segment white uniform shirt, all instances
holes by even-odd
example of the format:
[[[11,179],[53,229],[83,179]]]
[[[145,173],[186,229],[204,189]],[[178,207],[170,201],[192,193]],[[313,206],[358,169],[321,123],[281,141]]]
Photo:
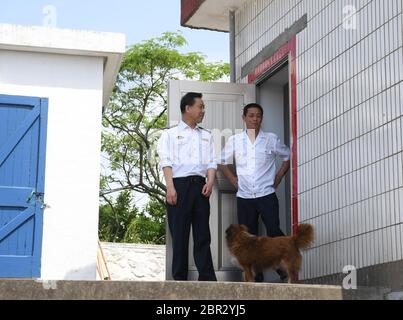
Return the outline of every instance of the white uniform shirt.
[[[276,167],[275,163],[276,157],[286,162],[290,157],[290,149],[281,142],[277,135],[271,133],[267,133],[260,130],[254,144],[250,140],[245,131],[239,134],[234,135],[229,138],[222,152],[220,163],[225,165],[233,163],[234,157],[238,179],[238,188],[237,197],[248,199],[253,198],[262,197],[275,192],[274,184],[276,172]]]
[[[157,149],[160,159],[160,165],[161,169],[165,167],[172,167],[173,174],[173,178],[192,176],[196,175],[206,177],[207,169],[217,169],[217,165],[215,157],[214,143],[211,133],[205,129],[197,126],[193,129],[184,122],[180,121],[179,125],[168,129],[163,132],[159,140]]]

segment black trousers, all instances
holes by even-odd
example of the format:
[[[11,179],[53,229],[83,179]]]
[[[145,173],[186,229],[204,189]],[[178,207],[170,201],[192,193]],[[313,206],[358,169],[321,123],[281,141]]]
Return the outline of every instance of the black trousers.
[[[213,265],[210,247],[211,238],[209,226],[210,206],[209,199],[202,195],[202,189],[206,181],[204,177],[196,176],[183,178],[174,178],[173,180],[177,195],[177,204],[174,206],[167,204],[168,222],[172,238],[173,253],[172,268],[172,275],[174,280],[187,280],[188,274],[188,252],[190,229],[191,225],[194,243],[194,260],[199,274],[198,281],[217,281]]]
[[[238,223],[243,224],[247,226],[251,234],[258,235],[258,219],[260,215],[266,228],[267,236],[273,237],[284,236],[284,234],[280,228],[279,211],[279,206],[278,199],[275,193],[263,197],[250,199],[245,199],[237,197],[237,209]],[[263,273],[257,273],[255,279],[256,282],[263,282]],[[286,278],[286,275],[282,269],[278,269],[277,272],[282,280]]]

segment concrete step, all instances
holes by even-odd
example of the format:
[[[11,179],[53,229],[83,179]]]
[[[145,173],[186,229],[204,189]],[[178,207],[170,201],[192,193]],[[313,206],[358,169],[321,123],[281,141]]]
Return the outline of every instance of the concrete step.
[[[403,291],[398,291],[394,292],[391,292],[385,295],[385,300],[403,300]]]
[[[343,300],[383,300],[387,299],[387,294],[391,292],[391,288],[381,287],[358,286],[356,289],[347,290],[343,290]]]
[[[49,281],[25,279],[0,279],[0,300],[15,300],[49,299],[62,300],[66,299],[75,300],[90,300],[95,299],[104,300],[342,300],[342,288],[338,286],[295,284],[251,283],[229,282],[200,282],[190,281],[184,282],[172,281],[150,282],[128,281]]]

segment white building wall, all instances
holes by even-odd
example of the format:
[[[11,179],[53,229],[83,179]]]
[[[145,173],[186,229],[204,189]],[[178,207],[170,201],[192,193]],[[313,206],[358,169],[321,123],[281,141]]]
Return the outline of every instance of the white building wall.
[[[96,279],[96,260],[97,250],[100,159],[103,73],[103,58],[53,54],[4,51],[0,52],[0,94],[44,97],[49,98],[45,178],[45,203],[51,207],[44,210],[41,279]]]
[[[281,33],[307,12],[309,26],[297,35],[297,56],[298,190],[299,222],[312,223],[316,228],[317,238],[313,247],[304,253],[304,261],[300,279],[307,279],[342,272],[344,265],[353,265],[358,268],[403,259],[403,118],[403,21],[402,12],[403,4],[401,0],[288,0],[259,0],[248,2],[236,15],[236,73],[238,82],[247,82],[247,77],[241,78],[241,68]],[[356,29],[348,30],[349,22],[343,21],[347,4],[356,7]]]

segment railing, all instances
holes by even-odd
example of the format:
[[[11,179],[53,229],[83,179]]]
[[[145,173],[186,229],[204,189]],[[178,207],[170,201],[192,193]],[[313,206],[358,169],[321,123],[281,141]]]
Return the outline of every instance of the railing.
[[[99,276],[101,280],[112,280],[107,266],[107,262],[104,255],[100,241],[98,240],[97,260],[97,271]]]

